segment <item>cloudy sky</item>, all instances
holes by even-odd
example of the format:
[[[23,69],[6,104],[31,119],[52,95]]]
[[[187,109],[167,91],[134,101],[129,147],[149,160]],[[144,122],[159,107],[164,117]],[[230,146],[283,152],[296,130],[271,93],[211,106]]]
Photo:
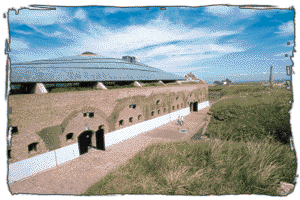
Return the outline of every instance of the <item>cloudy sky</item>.
[[[142,63],[182,76],[190,71],[208,82],[228,78],[234,81],[268,80],[270,66],[274,65],[274,79],[286,79],[285,67],[292,64],[290,59],[294,45],[294,10],[280,9],[257,10],[253,9],[242,9],[232,6],[209,6],[196,8],[186,7],[167,7],[166,11],[155,7],[150,7],[148,11],[144,8],[87,7],[58,7],[54,10],[32,10],[24,9],[20,10],[18,15],[13,11],[9,11],[9,31],[11,38],[11,50],[9,54],[12,62],[18,62],[78,55],[85,51],[90,51],[104,57],[120,58],[125,55],[134,56]]]

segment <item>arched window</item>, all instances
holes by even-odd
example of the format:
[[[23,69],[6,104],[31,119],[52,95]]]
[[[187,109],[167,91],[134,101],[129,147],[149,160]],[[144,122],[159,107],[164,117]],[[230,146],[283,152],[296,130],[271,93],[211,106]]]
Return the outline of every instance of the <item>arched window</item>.
[[[177,101],[179,97],[177,95],[176,99]]]
[[[124,123],[124,121],[122,120],[119,121],[119,126],[122,126]]]
[[[177,105],[177,109],[179,109],[179,105]]]
[[[166,112],[166,108],[165,107],[163,112],[165,113]]]
[[[160,110],[158,110],[157,113],[160,114]]]
[[[141,120],[142,118],[142,116],[140,114],[138,117],[138,120]]]
[[[37,142],[33,142],[35,143],[30,143],[32,144],[28,145],[28,153],[35,151],[37,151],[37,147],[38,143]]]
[[[159,105],[160,101],[161,100],[157,100],[156,103],[156,105]]]
[[[68,141],[69,140],[73,140],[73,135],[75,134],[72,133],[68,133],[66,136],[66,140]]]
[[[134,122],[133,121],[133,117],[130,117],[129,120],[130,123]]]
[[[172,110],[175,110],[175,106],[172,106]]]
[[[181,103],[181,108],[183,108],[183,103]]]
[[[154,111],[152,111],[151,114],[151,116],[154,116]]]

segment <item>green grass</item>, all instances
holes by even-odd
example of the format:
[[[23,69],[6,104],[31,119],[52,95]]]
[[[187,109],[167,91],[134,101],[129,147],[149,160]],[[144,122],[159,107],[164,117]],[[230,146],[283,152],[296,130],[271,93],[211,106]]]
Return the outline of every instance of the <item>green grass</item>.
[[[296,161],[295,156],[288,147],[275,143],[270,143],[263,141],[255,143],[251,142],[239,142],[215,140],[200,140],[195,142],[189,141],[185,141],[164,143],[157,143],[148,147],[137,154],[125,164],[116,169],[111,172],[98,182],[91,186],[84,194],[89,195],[120,194],[155,194],[178,195],[215,195],[238,194],[252,194],[277,195],[277,190],[281,181],[291,182],[294,178],[296,170]]]
[[[196,133],[197,134],[194,134],[191,138],[191,140],[200,140],[203,132],[204,126],[205,128],[205,122],[198,130]],[[203,121],[206,121],[204,118]]]
[[[291,92],[285,89],[277,89],[266,91],[252,92],[257,90],[252,88],[247,91],[234,96],[232,98],[220,100],[213,105],[210,110],[212,114],[212,118],[205,134],[209,137],[215,138],[216,137],[222,139],[231,139],[237,141],[244,140],[249,141],[253,139],[258,140],[268,137],[272,137],[276,140],[288,145],[291,134],[290,119],[289,111],[290,109],[289,101],[292,97]]]
[[[157,83],[145,83],[144,82],[143,87],[147,87],[156,86],[154,87],[161,86],[165,86],[165,85]]]

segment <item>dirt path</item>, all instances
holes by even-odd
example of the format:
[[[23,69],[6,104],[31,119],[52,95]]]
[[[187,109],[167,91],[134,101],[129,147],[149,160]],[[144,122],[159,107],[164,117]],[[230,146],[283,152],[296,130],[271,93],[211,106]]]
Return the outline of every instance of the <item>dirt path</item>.
[[[203,119],[210,107],[204,109],[184,117],[184,126],[177,125],[175,121],[169,123],[155,129],[139,135],[133,138],[111,146],[106,148],[106,151],[99,151],[91,148],[88,153],[70,161],[55,167],[9,185],[10,191],[14,194],[20,193],[35,194],[64,194],[77,195],[81,194],[93,184],[106,175],[110,171],[115,168],[124,163],[138,152],[151,144],[158,142],[166,142],[178,140],[183,140],[191,138],[193,135],[203,123]],[[189,129],[189,133],[182,133],[177,130]]]

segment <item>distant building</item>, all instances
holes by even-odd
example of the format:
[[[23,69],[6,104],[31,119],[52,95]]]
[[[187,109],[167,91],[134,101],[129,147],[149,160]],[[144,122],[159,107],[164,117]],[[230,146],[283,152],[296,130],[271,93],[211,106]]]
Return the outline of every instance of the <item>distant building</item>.
[[[195,75],[190,72],[190,73],[185,75],[184,77],[185,77],[187,81],[193,80],[194,81],[200,81],[200,79],[195,76]]]

